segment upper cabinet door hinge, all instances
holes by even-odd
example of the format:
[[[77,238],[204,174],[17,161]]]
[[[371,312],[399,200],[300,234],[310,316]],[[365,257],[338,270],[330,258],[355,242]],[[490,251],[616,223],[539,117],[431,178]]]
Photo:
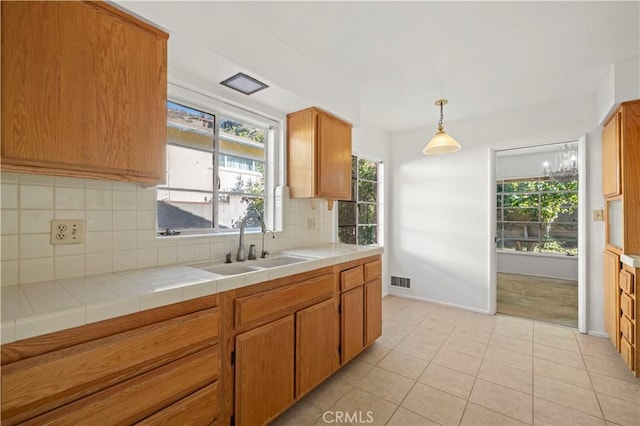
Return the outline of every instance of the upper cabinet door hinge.
[[[231,354],[231,364],[232,366],[235,365],[236,358],[235,351],[232,351]]]
[[[338,307],[338,313],[341,314],[341,304],[339,304]]]
[[[230,426],[235,426],[235,417],[233,414],[230,418]]]

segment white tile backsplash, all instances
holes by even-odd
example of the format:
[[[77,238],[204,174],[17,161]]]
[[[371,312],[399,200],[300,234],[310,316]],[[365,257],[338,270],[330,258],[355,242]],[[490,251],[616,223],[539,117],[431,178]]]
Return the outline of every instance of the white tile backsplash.
[[[2,183],[0,189],[0,201],[2,208],[9,209],[14,209],[18,208],[18,185],[11,183]]]
[[[74,277],[90,276],[117,271],[195,261],[222,260],[229,251],[235,257],[238,245],[238,234],[231,234],[200,237],[156,238],[156,187],[147,187],[127,182],[112,182],[103,180],[2,173],[2,202],[0,206],[2,238],[2,286]],[[286,230],[277,233],[274,240],[269,234],[265,240],[265,248],[271,252],[332,241],[335,212],[326,212],[326,200],[291,200],[285,197],[281,200],[285,209],[282,221]],[[79,219],[85,221],[85,240],[83,244],[52,246],[50,242],[50,220],[55,219]],[[260,249],[261,233],[245,234],[245,245],[254,244]],[[307,230],[308,217],[316,218],[316,230]],[[106,306],[90,315],[98,318],[113,307]],[[152,297],[146,304],[153,305]]]
[[[19,189],[20,197],[20,209],[54,209],[54,186],[27,185],[21,184]]]

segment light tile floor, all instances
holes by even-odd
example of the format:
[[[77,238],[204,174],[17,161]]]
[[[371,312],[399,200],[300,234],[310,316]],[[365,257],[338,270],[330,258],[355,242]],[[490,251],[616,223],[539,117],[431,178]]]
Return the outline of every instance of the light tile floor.
[[[574,329],[502,315],[488,316],[429,303],[389,296],[383,299],[383,334],[374,344],[275,420],[272,425],[368,424],[373,425],[605,425],[640,426],[640,380],[633,377],[608,339],[582,335]]]

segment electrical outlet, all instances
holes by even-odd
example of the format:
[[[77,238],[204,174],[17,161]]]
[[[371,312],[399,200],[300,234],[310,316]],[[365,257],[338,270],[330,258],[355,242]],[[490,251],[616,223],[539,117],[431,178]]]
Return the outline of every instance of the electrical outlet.
[[[308,217],[308,230],[315,230],[316,228],[316,218],[314,217]]]
[[[60,244],[81,244],[84,240],[84,221],[80,220],[51,220],[51,245]]]
[[[601,210],[593,210],[593,221],[604,221],[604,212],[601,208]]]

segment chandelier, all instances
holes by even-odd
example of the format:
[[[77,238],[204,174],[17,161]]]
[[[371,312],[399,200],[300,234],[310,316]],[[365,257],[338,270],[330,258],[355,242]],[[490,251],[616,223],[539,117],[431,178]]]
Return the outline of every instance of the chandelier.
[[[549,162],[545,161],[543,164],[543,173],[546,178],[562,182],[566,182],[576,180],[578,177],[578,149],[577,144],[569,144],[567,143],[560,147],[558,153],[557,151],[554,157],[554,167],[552,168]]]

